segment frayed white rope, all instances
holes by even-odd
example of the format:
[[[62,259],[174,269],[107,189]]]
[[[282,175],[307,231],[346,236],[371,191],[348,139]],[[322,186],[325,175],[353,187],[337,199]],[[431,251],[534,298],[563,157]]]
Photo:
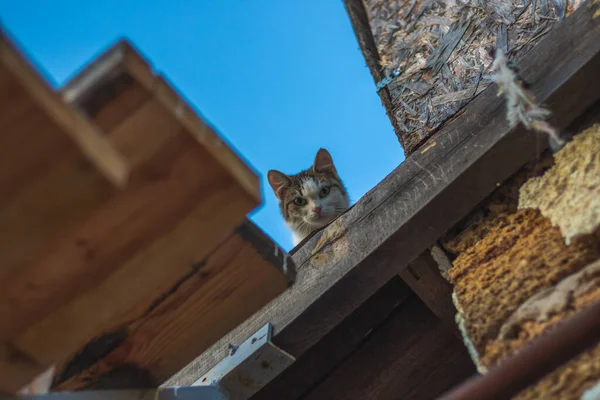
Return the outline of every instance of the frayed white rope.
[[[551,145],[554,149],[562,147],[565,142],[561,139],[557,130],[546,121],[552,112],[532,102],[533,96],[520,85],[518,78],[515,72],[508,66],[508,62],[505,54],[501,49],[497,49],[496,57],[492,65],[493,73],[492,78],[499,88],[498,95],[504,95],[506,102],[507,112],[506,117],[510,127],[514,128],[520,121],[527,129],[545,133],[549,136]]]

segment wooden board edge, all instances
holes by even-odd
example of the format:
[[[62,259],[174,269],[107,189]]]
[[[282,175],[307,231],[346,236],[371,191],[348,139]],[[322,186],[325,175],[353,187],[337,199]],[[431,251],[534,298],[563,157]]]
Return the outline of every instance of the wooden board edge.
[[[95,56],[94,61],[87,64],[77,70],[73,74],[59,90],[64,101],[69,104],[78,105],[87,100],[87,96],[119,74],[124,72],[122,62],[126,50],[120,42],[117,42],[108,49]]]
[[[343,2],[360,49],[376,84],[380,82],[384,77],[380,63],[379,53],[371,30],[369,20],[363,0],[344,0]],[[378,93],[388,117],[394,129],[397,138],[404,152],[406,157],[409,153],[406,145],[403,141],[403,136],[398,133],[403,132],[392,114],[393,106],[392,97],[386,86],[377,92]]]
[[[286,252],[255,224],[247,218],[242,224],[237,227],[235,231],[245,240],[251,243],[253,246],[265,260],[283,274],[286,278],[289,285],[293,284],[297,275],[296,266],[291,256]]]
[[[437,264],[433,259],[429,251],[425,251],[406,268],[400,270],[399,274],[402,279],[421,300],[455,337],[462,341],[462,337],[455,321],[456,310],[452,301],[452,285],[442,277]]]
[[[292,276],[295,272],[293,261],[255,225],[250,221],[245,221],[224,240],[190,270],[182,272],[180,276],[164,286],[152,300],[144,302],[145,306],[136,306],[134,313],[127,317],[120,316],[117,323],[111,323],[109,327],[103,328],[104,333],[95,337],[71,355],[69,360],[60,366],[54,384],[54,390],[65,391],[95,389],[101,387],[105,389],[146,387],[142,385],[154,385],[179,371],[170,371],[166,376],[157,376],[152,370],[152,364],[138,365],[137,361],[125,357],[126,361],[118,361],[120,356],[127,354],[126,348],[139,342],[140,335],[137,341],[128,342],[130,335],[135,333],[137,324],[145,325],[144,319],[150,320],[161,319],[166,313],[161,307],[171,301],[180,302],[178,307],[186,307],[189,297],[181,297],[181,300],[171,300],[171,296],[178,297],[177,293],[193,283],[206,265],[212,263],[211,259],[219,254],[230,253],[231,242],[238,242],[254,253],[256,263],[251,267],[255,273],[258,262],[267,274],[273,277],[272,288],[268,290],[261,288],[262,304],[236,324],[222,331],[224,335],[284,291],[292,282]],[[279,294],[267,298],[265,293],[274,290]],[[227,260],[228,268],[235,269],[239,266]],[[188,342],[188,352],[195,347]],[[181,352],[174,355],[176,359],[181,359]],[[90,386],[80,384],[89,380]],[[188,333],[180,332],[185,337],[189,337]],[[179,324],[186,319],[181,317]],[[169,353],[165,353],[162,358],[167,357]],[[184,364],[177,368],[185,368]],[[174,321],[171,316],[170,322]]]
[[[9,69],[12,74],[37,102],[47,111],[49,115],[73,141],[87,157],[92,164],[114,185],[119,188],[124,187],[127,183],[130,171],[128,164],[123,156],[104,138],[97,131],[95,127],[74,110],[69,108],[43,78],[31,61],[26,57],[20,47],[2,26],[0,26],[0,58],[5,66]]]
[[[162,75],[156,72],[150,61],[126,38],[122,38],[102,53],[94,58],[60,89],[66,101],[77,104],[83,101],[96,89],[121,73],[129,73],[146,90],[154,95],[189,131],[193,136],[215,159],[248,193],[257,206],[262,201],[261,182],[258,174],[248,162],[208,123],[201,117],[201,113],[193,107],[183,94],[170,82]]]

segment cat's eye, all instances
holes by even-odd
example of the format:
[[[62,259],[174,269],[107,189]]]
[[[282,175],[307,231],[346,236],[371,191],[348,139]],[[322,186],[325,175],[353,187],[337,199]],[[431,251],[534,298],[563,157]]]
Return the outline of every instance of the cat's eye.
[[[306,200],[304,198],[300,197],[296,197],[294,200],[294,204],[298,206],[303,206],[307,204]]]
[[[326,197],[329,193],[330,191],[330,187],[326,186],[322,188],[319,193],[319,196],[322,198]]]

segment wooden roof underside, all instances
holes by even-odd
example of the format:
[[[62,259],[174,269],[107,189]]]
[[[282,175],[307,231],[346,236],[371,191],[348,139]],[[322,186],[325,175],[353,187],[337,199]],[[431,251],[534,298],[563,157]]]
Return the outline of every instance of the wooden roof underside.
[[[77,76],[62,94],[53,91],[6,33],[0,30],[0,165],[0,204],[0,392],[16,392],[51,365],[58,366],[53,388],[71,390],[136,379],[140,386],[157,385],[173,375],[215,341],[285,289],[295,279],[294,264],[287,254],[244,216],[260,202],[259,177],[220,138],[127,42],[120,42]]]

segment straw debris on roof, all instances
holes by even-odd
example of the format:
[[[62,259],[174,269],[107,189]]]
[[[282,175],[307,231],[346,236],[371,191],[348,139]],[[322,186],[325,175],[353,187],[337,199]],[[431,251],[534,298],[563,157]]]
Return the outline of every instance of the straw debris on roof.
[[[574,11],[583,1],[579,0],[421,0],[363,0],[379,55],[379,62],[383,76],[399,75],[387,85],[393,109],[388,111],[399,138],[407,153],[411,153],[432,132],[492,82],[493,49],[499,47],[513,60],[530,49],[562,19]]]

